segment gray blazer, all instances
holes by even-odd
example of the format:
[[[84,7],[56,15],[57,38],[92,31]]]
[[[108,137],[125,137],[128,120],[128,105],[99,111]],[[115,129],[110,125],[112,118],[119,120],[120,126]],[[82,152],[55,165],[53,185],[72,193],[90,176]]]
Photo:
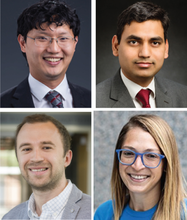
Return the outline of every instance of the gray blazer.
[[[71,193],[68,201],[66,205],[61,219],[65,220],[70,219],[74,219],[91,220],[91,199],[89,195],[84,194],[73,184],[72,192]],[[28,201],[25,202],[17,206],[8,212],[2,219],[3,220],[9,220],[11,219],[18,220],[22,219],[27,220],[29,219],[27,212],[28,208]]]
[[[135,108],[135,106],[129,93],[121,78],[119,70],[115,76],[104,81],[98,84],[96,88],[96,107],[107,108]],[[156,75],[155,80],[155,81],[156,104],[157,108],[170,108],[187,107],[187,86],[185,86],[167,79],[161,78],[163,77],[157,77]]]

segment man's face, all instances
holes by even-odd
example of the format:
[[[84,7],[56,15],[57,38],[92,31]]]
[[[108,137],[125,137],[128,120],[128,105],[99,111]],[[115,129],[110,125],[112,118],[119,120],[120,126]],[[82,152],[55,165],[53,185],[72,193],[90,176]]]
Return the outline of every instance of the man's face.
[[[122,69],[123,74],[129,79],[134,82],[144,87],[148,86],[151,81],[155,75],[161,68],[165,59],[168,57],[168,41],[165,42],[164,37],[164,30],[160,21],[154,20],[149,20],[144,22],[140,23],[134,21],[129,25],[125,25],[124,30],[122,34],[120,44],[118,44],[117,36],[115,35],[112,40],[112,47],[114,56],[118,56],[120,65]]]
[[[64,149],[61,137],[56,127],[53,123],[49,122],[43,123],[34,123],[32,124],[28,123],[24,124],[17,136],[17,155],[20,169],[23,176],[28,183],[33,189],[41,191],[46,191],[54,189],[60,186],[64,186],[66,181],[65,176],[65,168],[70,164],[72,157],[72,152],[69,150],[64,156]]]
[[[20,45],[22,52],[26,53],[28,63],[30,72],[33,77],[38,80],[44,84],[48,86],[49,82],[55,81],[55,87],[62,81],[70,63],[74,54],[76,46],[78,39],[76,36],[76,41],[73,40],[65,46],[61,47],[57,44],[56,40],[52,40],[52,41],[48,46],[44,47],[40,47],[35,45],[35,41],[27,37],[26,43],[24,40],[23,35],[18,35],[18,41]],[[56,26],[53,22],[49,27],[45,22],[41,28],[45,30],[37,29],[33,29],[28,32],[27,36],[34,38],[39,36],[43,37],[44,36],[48,36],[54,38],[69,36],[74,38],[74,35],[72,31],[69,26],[65,24],[61,26]]]

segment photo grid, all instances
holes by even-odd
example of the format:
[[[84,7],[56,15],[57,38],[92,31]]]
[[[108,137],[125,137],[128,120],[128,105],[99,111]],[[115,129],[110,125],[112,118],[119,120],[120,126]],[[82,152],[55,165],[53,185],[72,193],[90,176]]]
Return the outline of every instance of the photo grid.
[[[0,132],[1,136],[0,155],[0,219],[43,219],[122,220],[152,219],[181,220],[187,219],[187,189],[186,185],[187,177],[186,148],[187,138],[187,98],[186,51],[187,43],[185,39],[187,32],[185,26],[187,3],[182,0],[177,2],[156,0],[143,1],[133,0],[129,1],[79,0],[25,0],[8,1],[2,0],[0,4],[1,12],[1,41]]]

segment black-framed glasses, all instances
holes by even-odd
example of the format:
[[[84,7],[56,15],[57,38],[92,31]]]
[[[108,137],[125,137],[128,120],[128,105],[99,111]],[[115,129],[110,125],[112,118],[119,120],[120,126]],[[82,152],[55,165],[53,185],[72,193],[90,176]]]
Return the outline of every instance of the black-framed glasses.
[[[38,36],[34,38],[33,38],[29,36],[26,36],[29,38],[35,41],[35,45],[41,47],[47,47],[51,42],[52,44],[52,40],[56,40],[57,44],[61,47],[65,47],[69,45],[72,41],[76,41],[76,39],[70,36],[62,36],[57,38],[53,38],[48,36]]]
[[[163,158],[165,158],[165,156],[157,153],[151,152],[139,153],[129,149],[117,149],[116,151],[118,155],[118,159],[121,164],[126,165],[130,165],[134,164],[138,156],[141,156],[141,160],[144,166],[148,168],[157,168],[160,164]]]

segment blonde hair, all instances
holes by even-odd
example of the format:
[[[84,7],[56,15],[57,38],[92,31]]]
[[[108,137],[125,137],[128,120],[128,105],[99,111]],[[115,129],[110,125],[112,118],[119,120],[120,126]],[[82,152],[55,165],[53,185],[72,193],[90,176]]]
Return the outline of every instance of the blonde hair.
[[[120,149],[128,131],[135,127],[140,127],[145,131],[149,132],[156,142],[165,156],[165,167],[161,179],[161,193],[157,209],[154,215],[153,220],[180,220],[183,213],[185,220],[186,218],[186,209],[184,199],[186,197],[186,193],[183,186],[183,180],[185,184],[185,180],[182,174],[179,160],[177,144],[173,133],[170,127],[164,120],[159,117],[155,115],[136,115],[130,119],[128,123],[123,127],[119,135],[116,145],[116,149]],[[119,219],[125,206],[129,201],[128,190],[121,178],[119,172],[119,164],[116,152],[114,154],[114,158],[112,175],[111,180],[111,188],[113,204],[114,214],[114,219],[117,220]]]

